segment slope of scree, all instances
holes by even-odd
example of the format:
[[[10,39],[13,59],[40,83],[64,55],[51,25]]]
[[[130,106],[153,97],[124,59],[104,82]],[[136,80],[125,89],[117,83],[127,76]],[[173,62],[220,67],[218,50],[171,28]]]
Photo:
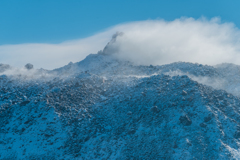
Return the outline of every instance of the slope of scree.
[[[33,78],[18,76],[0,76],[0,159],[78,159],[82,160],[93,159],[211,159],[239,159],[240,125],[239,111],[240,100],[238,96],[232,93],[227,84],[230,80],[239,75],[230,74],[229,65],[223,64],[215,67],[197,64],[180,62],[159,66],[137,66],[129,62],[116,59],[110,55],[92,54],[82,61],[77,63],[71,63],[61,68],[46,73],[55,75],[50,77]],[[196,82],[203,77],[211,79],[224,79],[223,90]],[[236,78],[235,85],[239,84]],[[230,66],[236,68],[239,66]],[[234,73],[239,70],[235,69]]]

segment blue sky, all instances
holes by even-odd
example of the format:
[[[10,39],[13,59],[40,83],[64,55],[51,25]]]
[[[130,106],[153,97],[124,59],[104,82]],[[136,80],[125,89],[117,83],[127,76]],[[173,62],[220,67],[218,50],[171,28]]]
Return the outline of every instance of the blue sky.
[[[240,65],[240,14],[239,10],[240,2],[239,0],[168,0],[123,0],[119,1],[107,0],[0,0],[0,63],[9,64],[12,66],[21,67],[28,63],[32,63],[37,68],[53,69],[64,66],[70,62],[78,62],[82,60],[91,53],[96,53],[100,50],[111,40],[111,36],[118,31],[124,32],[123,36],[119,37],[114,45],[118,49],[118,57],[133,61],[138,64],[149,65],[160,65],[180,61],[213,65],[225,62],[232,63]]]
[[[170,21],[183,16],[196,18],[196,19],[202,16],[209,18],[216,17],[221,17],[222,22],[233,22],[239,29],[240,25],[240,13],[239,11],[240,1],[234,0],[180,0],[130,0],[123,0],[119,1],[107,0],[0,0],[0,45],[9,44],[34,43],[59,43],[68,40],[83,38],[93,35],[117,24],[150,19],[162,19]]]

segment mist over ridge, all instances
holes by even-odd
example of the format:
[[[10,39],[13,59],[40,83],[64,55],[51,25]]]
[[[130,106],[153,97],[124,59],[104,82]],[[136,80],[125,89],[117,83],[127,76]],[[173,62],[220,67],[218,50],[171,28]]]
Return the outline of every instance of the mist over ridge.
[[[221,22],[220,18],[213,18],[209,20],[204,18],[197,19],[189,18],[181,18],[173,21],[157,20],[150,20],[133,22],[117,25],[95,35],[82,39],[63,42],[59,44],[37,44],[33,43],[13,45],[4,45],[0,46],[0,51],[2,58],[1,63],[10,64],[10,65],[20,67],[30,62],[37,68],[53,69],[58,68],[69,63],[70,61],[77,62],[82,60],[91,53],[96,53],[100,50],[103,50],[104,46],[110,41],[112,35],[116,33],[122,33],[117,36],[108,44],[108,48],[105,51],[122,59],[131,61],[138,65],[161,65],[180,61],[204,64],[213,65],[227,62],[228,63],[240,64],[239,55],[240,31],[233,23]]]
[[[238,60],[240,48],[239,49],[240,35],[239,29],[230,23],[221,23],[220,19],[216,18],[209,20],[204,19],[204,18],[196,20],[191,18],[182,18],[168,22],[163,20],[138,22],[124,25],[126,26],[119,26],[120,34],[114,37],[114,41],[112,41],[108,44],[108,48],[105,48],[105,52],[113,54],[120,58],[132,61],[136,64],[141,65],[161,65],[180,61],[212,65],[220,64],[225,62],[230,63],[240,64],[240,61]]]

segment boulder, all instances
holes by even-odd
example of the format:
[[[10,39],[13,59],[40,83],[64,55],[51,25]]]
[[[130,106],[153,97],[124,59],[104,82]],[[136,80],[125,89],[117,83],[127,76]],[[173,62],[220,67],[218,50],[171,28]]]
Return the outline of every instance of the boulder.
[[[25,67],[28,71],[29,70],[33,69],[33,65],[29,63],[25,65]]]

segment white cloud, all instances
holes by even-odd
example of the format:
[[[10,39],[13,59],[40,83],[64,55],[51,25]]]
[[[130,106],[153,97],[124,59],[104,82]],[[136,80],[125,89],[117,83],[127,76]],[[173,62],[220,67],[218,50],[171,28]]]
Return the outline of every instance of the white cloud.
[[[107,31],[109,32],[100,33],[96,35],[86,38],[78,40],[67,41],[59,44],[43,44],[31,43],[27,44],[9,45],[4,45],[0,46],[0,53],[1,59],[0,63],[10,64],[14,66],[21,67],[28,63],[32,63],[35,69],[36,68],[53,69],[65,65],[71,61],[73,62],[77,62],[85,58],[89,53],[95,53],[103,48],[109,40],[111,36],[114,32],[111,32]]]
[[[22,66],[28,63],[33,63],[36,69],[37,68],[41,67],[50,69],[63,66],[64,65],[71,61],[76,62],[81,60],[91,53],[97,53],[98,50],[101,50],[110,39],[111,35],[117,31],[124,32],[123,36],[118,36],[115,42],[110,44],[111,51],[117,51],[117,56],[126,59],[131,60],[138,64],[142,64],[146,65],[153,64],[165,64],[178,61],[185,61],[189,62],[213,65],[225,62],[240,64],[240,31],[231,23],[221,23],[218,18],[207,20],[203,18],[197,20],[190,18],[181,18],[173,21],[156,20],[135,22],[117,25],[103,32],[84,39],[69,41],[58,44],[32,44],[4,45],[0,46],[1,63],[5,63],[16,66]]]
[[[195,20],[191,18],[179,19],[169,22],[163,21],[147,21],[128,24],[121,26],[124,35],[118,37],[116,42],[112,45],[117,49],[119,57],[130,59],[137,63],[149,65],[150,64],[165,64],[178,61],[197,62],[197,63],[213,65],[225,62],[240,64],[239,54],[240,48],[240,34],[239,29],[235,28],[233,24],[229,23],[221,23],[216,18],[209,21],[205,20],[206,19]]]

